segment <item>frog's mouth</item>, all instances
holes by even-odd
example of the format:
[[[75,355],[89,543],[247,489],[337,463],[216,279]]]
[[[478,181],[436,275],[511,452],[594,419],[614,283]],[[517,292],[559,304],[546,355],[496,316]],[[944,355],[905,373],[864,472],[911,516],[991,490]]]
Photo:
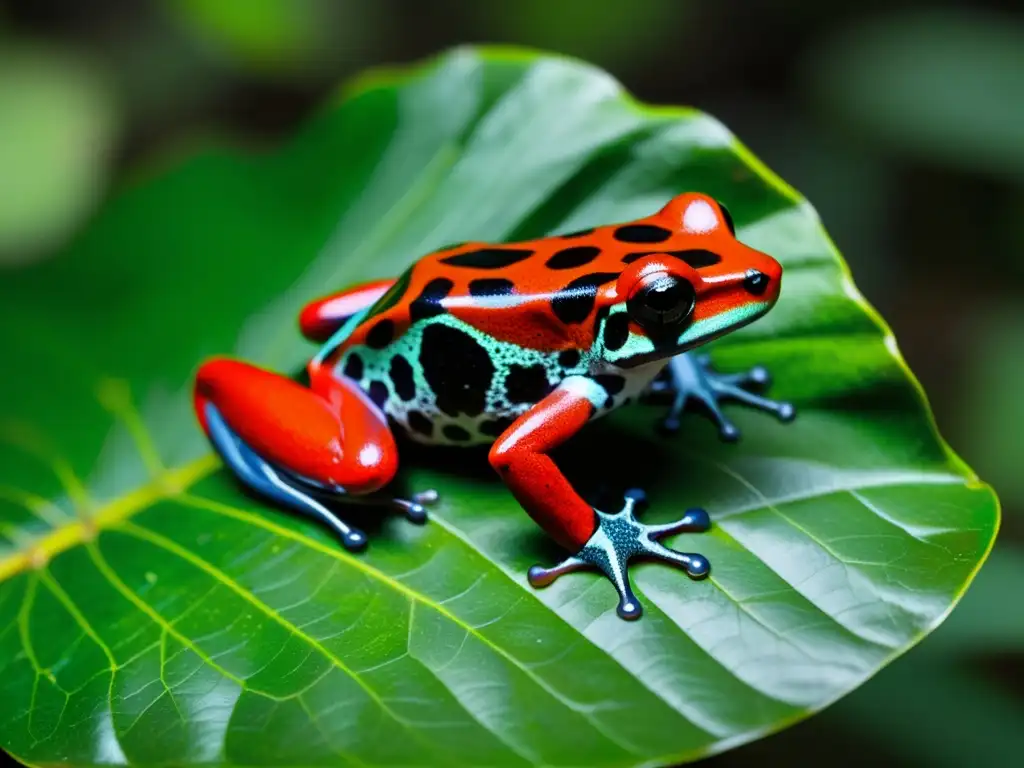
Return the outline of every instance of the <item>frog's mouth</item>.
[[[629,369],[660,360],[664,360],[689,351],[748,325],[762,316],[773,306],[773,302],[753,302],[717,315],[692,322],[678,333],[658,339],[631,334],[620,355],[614,361],[616,366]]]

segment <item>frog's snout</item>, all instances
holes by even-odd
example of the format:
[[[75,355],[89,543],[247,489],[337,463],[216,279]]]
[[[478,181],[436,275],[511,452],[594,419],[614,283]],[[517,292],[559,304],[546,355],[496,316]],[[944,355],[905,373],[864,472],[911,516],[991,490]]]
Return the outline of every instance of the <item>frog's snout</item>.
[[[777,260],[765,254],[759,254],[759,257],[745,273],[742,283],[743,289],[749,294],[759,300],[774,303],[778,298],[781,290],[782,266]]]

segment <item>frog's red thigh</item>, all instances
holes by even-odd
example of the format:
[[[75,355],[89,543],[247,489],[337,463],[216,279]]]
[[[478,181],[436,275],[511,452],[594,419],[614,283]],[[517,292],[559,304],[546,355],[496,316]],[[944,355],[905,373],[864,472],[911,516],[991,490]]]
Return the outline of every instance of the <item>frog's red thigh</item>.
[[[370,493],[387,484],[396,473],[398,460],[396,445],[385,418],[367,396],[349,380],[313,371],[310,389],[280,375],[238,360],[219,357],[204,364],[196,376],[194,404],[200,423],[209,436],[206,412],[207,404],[213,404],[232,431],[265,461],[328,487],[339,487],[352,494]]]
[[[581,499],[547,453],[575,434],[586,424],[594,413],[594,407],[590,400],[565,381],[561,386],[517,419],[494,443],[488,458],[514,496],[533,519],[556,541],[571,552],[577,552],[590,539],[597,527],[595,510]]]
[[[383,279],[357,285],[340,292],[328,295],[312,301],[304,307],[300,314],[299,323],[302,334],[309,340],[321,342],[326,341],[337,331],[348,318],[375,303],[395,283],[395,279]]]

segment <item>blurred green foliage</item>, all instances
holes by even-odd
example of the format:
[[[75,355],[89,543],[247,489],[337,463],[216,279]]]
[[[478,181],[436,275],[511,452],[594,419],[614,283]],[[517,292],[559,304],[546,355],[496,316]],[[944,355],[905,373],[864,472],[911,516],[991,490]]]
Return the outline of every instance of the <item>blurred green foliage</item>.
[[[105,80],[87,61],[44,45],[0,41],[0,263],[20,263],[40,257],[62,244],[67,235],[92,211],[103,190],[118,125],[116,104]]]
[[[326,3],[95,0],[88,5],[37,0],[0,0],[0,21],[8,36],[48,40],[51,50],[85,50],[115,81],[123,119],[116,152],[62,160],[42,150],[59,180],[35,213],[13,215],[31,197],[12,190],[10,179],[46,175],[23,140],[14,153],[4,135],[23,120],[23,108],[0,107],[0,243],[8,243],[7,264],[43,257],[90,206],[60,201],[77,190],[102,188],[104,175],[122,183],[142,159],[170,151],[186,137],[213,132],[252,142],[281,135],[317,105],[337,82],[365,65],[409,60],[461,42],[515,42],[578,54],[611,71],[644,100],[696,105],[723,119],[760,157],[813,201],[849,262],[859,286],[893,326],[909,363],[924,382],[945,435],[970,464],[993,484],[1007,505],[1002,533],[990,560],[952,617],[913,653],[825,712],[784,733],[709,762],[744,766],[755,760],[802,765],[982,766],[1014,764],[1006,756],[1024,753],[1024,631],[1018,599],[1024,584],[1023,400],[1017,392],[1024,376],[1024,272],[1024,98],[1024,20],[998,2],[890,0],[886,2],[752,3],[745,0],[649,0],[627,4],[568,2],[331,2],[335,21],[317,25]],[[80,181],[83,168],[94,174],[92,183]]]
[[[371,3],[358,4],[331,0],[163,0],[163,6],[170,17],[182,24],[189,32],[227,58],[233,65],[266,78],[277,79],[295,78],[312,74],[345,61],[372,41],[375,24],[375,6]]]
[[[200,35],[219,45],[243,62],[270,73],[287,71],[321,52],[330,39],[325,23],[331,4],[320,0],[249,0],[242,2],[219,0],[179,0],[164,3],[169,12],[178,16]]]
[[[686,12],[689,1],[666,2],[662,0],[635,0],[631,2],[595,3],[591,0],[516,0],[516,2],[485,2],[467,3],[470,23],[486,33],[486,42],[508,43],[554,50],[569,55],[602,62],[607,67],[635,66],[654,59],[658,46],[671,44],[676,38],[676,25],[687,23]]]
[[[968,321],[968,327],[976,339],[969,358],[965,383],[968,392],[981,394],[967,399],[957,415],[958,429],[965,435],[963,448],[987,469],[987,476],[998,485],[1003,502],[1018,510],[1024,509],[1024,472],[1022,468],[1022,445],[1024,437],[1024,309],[1018,304],[1005,304],[982,311]],[[1020,525],[1016,520],[1010,526]]]
[[[879,142],[898,159],[910,158],[988,174],[1013,181],[1024,181],[1024,100],[1021,96],[1024,79],[1024,27],[1008,24],[1001,17],[976,11],[943,9],[938,11],[912,11],[879,15],[844,26],[838,33],[824,37],[805,61],[804,74],[809,95],[843,125],[845,130]]]

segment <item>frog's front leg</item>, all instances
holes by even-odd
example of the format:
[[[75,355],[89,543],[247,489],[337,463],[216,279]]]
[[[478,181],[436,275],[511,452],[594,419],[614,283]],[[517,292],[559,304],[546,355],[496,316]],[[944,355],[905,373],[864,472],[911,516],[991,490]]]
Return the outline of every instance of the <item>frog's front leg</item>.
[[[682,415],[688,404],[694,401],[701,403],[709,416],[717,424],[721,439],[732,443],[740,438],[740,430],[725,415],[721,406],[723,401],[732,400],[773,414],[786,423],[795,417],[795,408],[789,403],[772,400],[753,392],[750,388],[764,390],[770,383],[769,372],[762,366],[756,366],[745,372],[733,374],[724,374],[713,370],[709,355],[686,353],[671,358],[661,373],[651,384],[644,398],[653,401],[670,401],[668,413],[659,421],[659,427],[663,432],[671,434],[679,430]]]
[[[397,470],[397,448],[384,416],[354,383],[324,371],[311,371],[310,387],[245,362],[221,358],[204,363],[196,377],[194,403],[198,419],[216,451],[244,485],[267,498],[322,521],[334,530],[348,549],[363,548],[367,537],[338,518],[316,496],[342,501],[371,502],[364,497],[388,484]],[[413,522],[423,522],[426,514],[421,502],[430,500],[430,493],[412,500],[393,499],[382,502],[403,511]]]
[[[524,509],[553,539],[574,554],[551,569],[533,565],[527,577],[534,587],[544,587],[563,574],[588,566],[598,568],[612,581],[619,595],[618,614],[625,619],[638,619],[643,609],[631,590],[627,564],[635,557],[656,558],[681,567],[694,579],[706,577],[709,571],[708,561],[702,555],[677,552],[660,544],[656,539],[674,533],[706,531],[710,526],[709,516],[703,509],[691,509],[678,521],[664,525],[647,525],[635,519],[635,507],[642,494],[630,491],[621,510],[610,514],[594,508],[581,499],[548,454],[584,426],[607,395],[603,387],[587,377],[566,378],[558,388],[515,421],[495,442],[489,454],[490,461]]]

